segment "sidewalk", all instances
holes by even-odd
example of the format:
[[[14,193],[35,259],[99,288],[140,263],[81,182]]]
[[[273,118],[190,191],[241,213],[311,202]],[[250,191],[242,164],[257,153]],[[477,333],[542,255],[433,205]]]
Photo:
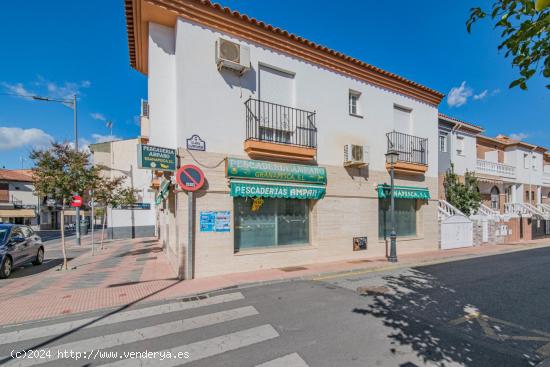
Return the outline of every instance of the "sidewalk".
[[[105,250],[98,250],[97,255],[92,257],[90,251],[71,261],[69,265],[74,270],[58,271],[58,267],[48,269],[33,275],[20,277],[14,272],[14,278],[0,281],[3,296],[0,302],[0,325],[10,324],[62,316],[105,308],[120,307],[128,307],[137,303],[185,297],[197,294],[246,284],[279,281],[289,279],[312,279],[321,280],[341,276],[464,259],[542,247],[550,246],[550,240],[510,245],[490,245],[472,248],[437,251],[400,255],[398,264],[389,264],[384,258],[314,264],[298,267],[271,269],[204,278],[187,281],[179,281],[171,270],[160,245],[156,240],[152,239],[120,240],[107,242]],[[83,246],[90,246],[86,240]]]

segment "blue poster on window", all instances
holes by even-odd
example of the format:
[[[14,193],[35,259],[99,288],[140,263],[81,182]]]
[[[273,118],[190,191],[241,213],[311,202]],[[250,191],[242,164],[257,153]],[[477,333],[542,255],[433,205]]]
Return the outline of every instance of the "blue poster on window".
[[[200,232],[230,232],[230,211],[200,211]]]

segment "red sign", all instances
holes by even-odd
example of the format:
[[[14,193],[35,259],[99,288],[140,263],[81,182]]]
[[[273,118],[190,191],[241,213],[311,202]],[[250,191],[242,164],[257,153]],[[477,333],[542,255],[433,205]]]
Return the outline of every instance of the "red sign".
[[[205,178],[204,174],[201,169],[194,165],[189,164],[183,166],[179,168],[176,174],[176,179],[178,183],[182,190],[189,191],[195,191],[200,189],[204,184]]]
[[[70,205],[74,207],[81,207],[83,202],[82,197],[77,195],[76,195],[71,199],[73,199]]]

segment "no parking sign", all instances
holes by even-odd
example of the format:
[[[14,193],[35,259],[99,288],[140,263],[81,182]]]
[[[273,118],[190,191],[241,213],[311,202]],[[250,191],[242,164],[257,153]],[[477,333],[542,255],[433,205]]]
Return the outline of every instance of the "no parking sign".
[[[176,179],[178,183],[182,190],[187,191],[193,192],[200,189],[204,184],[205,178],[204,174],[201,169],[194,165],[190,164],[183,166],[179,168],[176,174]]]

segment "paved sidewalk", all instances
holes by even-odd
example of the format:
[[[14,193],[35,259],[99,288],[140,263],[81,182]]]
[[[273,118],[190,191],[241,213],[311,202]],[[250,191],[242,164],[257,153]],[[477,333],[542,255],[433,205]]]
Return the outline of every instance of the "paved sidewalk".
[[[0,325],[9,324],[54,317],[112,307],[129,307],[135,304],[189,296],[225,288],[254,283],[271,282],[297,278],[324,280],[348,274],[355,274],[432,263],[443,262],[529,249],[550,245],[549,240],[512,245],[489,245],[480,247],[400,255],[398,264],[389,264],[384,258],[305,265],[301,267],[270,269],[183,281],[178,280],[166,260],[158,241],[152,239],[120,240],[106,243],[106,248],[93,257],[89,251],[69,263],[73,270],[59,271],[55,268],[47,269],[39,274],[0,281],[3,296],[0,302]],[[85,239],[83,246],[89,246],[89,242]]]

